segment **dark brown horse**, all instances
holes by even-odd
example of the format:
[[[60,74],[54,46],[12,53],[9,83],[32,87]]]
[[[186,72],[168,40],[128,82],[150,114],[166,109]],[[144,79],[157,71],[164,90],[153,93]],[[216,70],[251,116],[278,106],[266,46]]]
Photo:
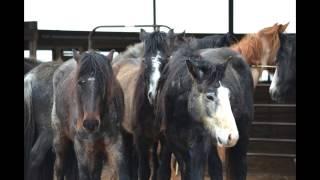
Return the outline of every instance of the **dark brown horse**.
[[[68,149],[74,147],[77,159],[79,171],[79,178],[82,180],[99,180],[101,177],[103,162],[108,162],[109,167],[112,168],[112,179],[117,179],[124,180],[129,178],[123,154],[124,150],[122,140],[122,135],[120,131],[124,105],[123,98],[123,92],[118,82],[113,74],[111,63],[113,51],[106,57],[104,55],[91,51],[79,55],[74,50],[74,57],[75,61],[69,61],[60,66],[56,71],[53,78],[53,97],[52,124],[54,135],[53,146],[56,154],[55,169],[55,177],[59,180],[64,180],[64,171],[67,169],[66,164],[66,153]]]
[[[116,57],[113,66],[115,70],[118,81],[119,80],[124,92],[125,100],[125,110],[124,121],[122,124],[126,132],[133,138],[134,148],[138,156],[138,175],[141,180],[148,180],[150,176],[150,171],[149,158],[151,151],[151,147],[156,145],[159,139],[160,127],[160,123],[154,120],[154,105],[153,105],[156,95],[158,82],[160,78],[162,69],[167,62],[167,60],[170,55],[174,45],[176,35],[171,30],[167,33],[156,31],[152,33],[147,33],[142,28],[140,35],[140,39],[142,42],[130,48],[125,52]],[[153,178],[155,178],[155,174],[157,167],[157,160],[154,160]],[[132,170],[133,176],[135,176],[135,170]]]

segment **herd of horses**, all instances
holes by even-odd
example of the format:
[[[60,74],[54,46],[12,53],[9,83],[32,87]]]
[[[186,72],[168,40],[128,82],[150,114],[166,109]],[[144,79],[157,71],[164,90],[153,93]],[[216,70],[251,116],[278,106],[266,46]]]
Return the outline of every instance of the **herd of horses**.
[[[107,168],[110,179],[128,180],[132,179],[149,180],[169,180],[171,176],[171,157],[176,159],[183,180],[204,180],[206,166],[211,179],[223,180],[222,162],[226,163],[227,179],[245,180],[247,175],[247,154],[251,122],[254,114],[253,97],[254,90],[262,73],[262,69],[252,65],[277,65],[270,89],[271,98],[279,102],[285,102],[289,96],[295,96],[295,35],[283,34],[288,24],[275,24],[256,33],[246,35],[239,41],[231,34],[208,36],[201,39],[186,37],[185,33],[175,34],[172,29],[168,32],[156,31],[149,33],[141,29],[140,36],[141,42],[130,46],[113,59],[113,50],[106,56],[91,49],[80,54],[74,50],[72,59],[64,62],[30,63],[25,58],[24,93],[24,180],[51,179],[61,180],[66,179],[99,180],[103,171]]]

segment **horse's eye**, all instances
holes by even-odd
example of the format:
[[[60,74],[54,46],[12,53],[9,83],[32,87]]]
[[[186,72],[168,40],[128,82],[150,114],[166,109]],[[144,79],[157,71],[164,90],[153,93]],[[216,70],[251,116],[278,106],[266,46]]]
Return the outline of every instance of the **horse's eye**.
[[[214,101],[215,98],[214,93],[207,93],[206,96],[207,99],[211,101]]]
[[[78,84],[81,85],[85,84],[86,81],[84,80],[80,80],[79,79]]]

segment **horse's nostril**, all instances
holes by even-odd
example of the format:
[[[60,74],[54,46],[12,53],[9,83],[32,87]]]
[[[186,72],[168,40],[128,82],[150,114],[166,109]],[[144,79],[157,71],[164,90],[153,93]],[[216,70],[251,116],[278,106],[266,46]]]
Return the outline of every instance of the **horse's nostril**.
[[[211,95],[207,95],[207,99],[211,100],[212,102],[214,99],[215,98]]]
[[[151,99],[151,95],[152,95],[150,91],[148,94],[149,99],[150,97]]]
[[[98,126],[99,124],[98,120],[84,120],[83,124],[84,128],[90,131],[94,131]]]

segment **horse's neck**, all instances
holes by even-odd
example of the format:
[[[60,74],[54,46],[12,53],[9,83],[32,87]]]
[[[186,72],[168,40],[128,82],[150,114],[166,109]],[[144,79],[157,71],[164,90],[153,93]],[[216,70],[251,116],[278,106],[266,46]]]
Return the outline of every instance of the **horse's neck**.
[[[243,51],[242,48],[244,48],[240,45],[238,45],[242,42],[236,44],[232,46],[231,45],[231,50],[232,49],[238,52],[243,56],[245,61],[249,66],[254,65],[258,65],[256,64],[263,65],[267,65],[267,61],[269,57],[269,53],[265,53],[265,52],[264,48],[263,51],[260,56],[260,57],[257,58],[257,60],[250,59],[250,57],[246,52],[248,51]],[[259,80],[262,74],[263,69],[261,68],[259,68],[251,67],[251,71],[253,79],[254,85],[254,89],[258,83]],[[266,48],[267,46],[263,40],[262,42],[263,46],[261,47]],[[256,48],[257,51],[262,50]],[[257,63],[254,63],[255,62]]]
[[[253,76],[254,89],[258,83],[259,80],[262,74],[262,69],[260,68],[251,68],[252,78]]]

